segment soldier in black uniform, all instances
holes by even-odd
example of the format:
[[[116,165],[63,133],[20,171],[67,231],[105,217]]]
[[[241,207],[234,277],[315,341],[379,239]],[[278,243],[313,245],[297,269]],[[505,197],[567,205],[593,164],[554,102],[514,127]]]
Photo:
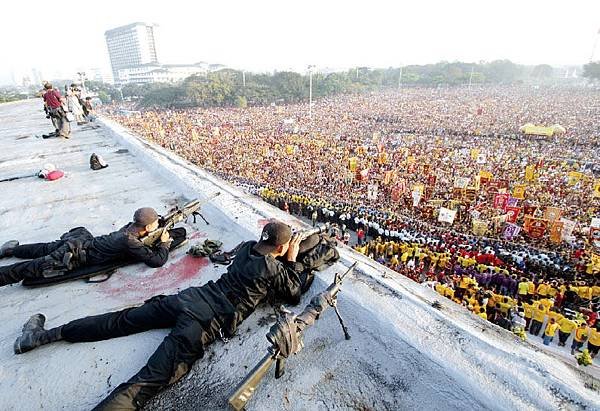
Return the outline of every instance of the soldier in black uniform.
[[[141,208],[134,213],[134,221],[117,231],[106,235],[95,237],[86,229],[82,227],[75,228],[61,236],[59,240],[49,243],[40,243],[21,245],[16,241],[9,241],[0,248],[0,258],[12,256],[31,260],[0,267],[0,286],[16,283],[26,278],[37,278],[58,275],[77,268],[99,265],[114,262],[143,262],[152,267],[160,267],[167,261],[172,240],[168,232],[163,233],[158,246],[151,248],[144,245],[139,239],[148,233],[157,229],[159,216],[153,208]]]
[[[23,334],[15,341],[14,350],[18,354],[31,350],[41,345],[60,340],[71,342],[88,342],[108,339],[160,328],[172,328],[170,332],[142,369],[126,383],[120,385],[95,408],[99,410],[132,410],[140,408],[153,396],[168,385],[174,383],[187,373],[196,360],[203,357],[205,348],[217,338],[225,339],[232,336],[241,322],[251,314],[259,304],[266,301],[296,304],[300,301],[301,294],[309,288],[313,279],[312,269],[337,260],[339,256],[333,241],[325,237],[312,241],[311,248],[298,255],[300,247],[299,237],[293,237],[289,226],[279,222],[272,222],[265,225],[259,242],[249,240],[239,248],[233,261],[225,273],[215,282],[211,281],[200,287],[191,287],[175,295],[154,297],[137,307],[80,319],[49,330],[43,329],[45,318],[42,314],[33,315],[23,327]]]

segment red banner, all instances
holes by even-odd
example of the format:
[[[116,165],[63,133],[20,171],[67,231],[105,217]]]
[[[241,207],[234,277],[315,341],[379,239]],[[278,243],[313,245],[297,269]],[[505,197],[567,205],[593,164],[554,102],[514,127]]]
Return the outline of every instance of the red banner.
[[[512,223],[516,223],[518,217],[521,211],[521,207],[508,206],[504,208],[507,215],[507,220],[505,221]]]
[[[427,179],[427,185],[431,186],[435,186],[436,180],[437,179],[436,175],[429,175]]]
[[[494,208],[504,210],[508,201],[509,197],[509,194],[503,193],[505,194],[497,194],[494,198]]]
[[[536,206],[526,205],[523,208],[524,215],[528,215],[533,216],[537,208]]]

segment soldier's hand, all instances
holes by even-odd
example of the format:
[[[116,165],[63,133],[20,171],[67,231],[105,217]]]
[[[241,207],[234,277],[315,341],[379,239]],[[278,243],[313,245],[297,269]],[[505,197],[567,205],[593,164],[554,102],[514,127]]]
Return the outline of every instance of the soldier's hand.
[[[171,238],[169,233],[166,229],[161,235],[160,240],[163,243],[170,242],[171,240]]]
[[[296,235],[293,235],[290,241],[287,253],[287,261],[294,262],[295,262],[299,251],[299,248],[301,240],[299,235],[295,234]]]

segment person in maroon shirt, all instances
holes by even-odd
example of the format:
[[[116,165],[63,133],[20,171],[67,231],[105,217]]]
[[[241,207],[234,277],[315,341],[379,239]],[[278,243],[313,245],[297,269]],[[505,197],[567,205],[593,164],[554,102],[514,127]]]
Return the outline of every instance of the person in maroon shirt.
[[[52,120],[52,122],[56,130],[56,134],[65,138],[69,138],[71,130],[69,122],[66,117],[66,113],[62,105],[63,98],[58,90],[54,89],[49,82],[44,85],[45,91],[43,95],[45,110]]]

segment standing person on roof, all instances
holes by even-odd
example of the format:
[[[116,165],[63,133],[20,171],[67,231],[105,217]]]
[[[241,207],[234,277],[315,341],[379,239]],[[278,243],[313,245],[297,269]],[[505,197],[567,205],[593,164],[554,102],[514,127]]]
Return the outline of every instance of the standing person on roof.
[[[54,126],[58,135],[65,138],[69,138],[71,131],[70,125],[66,117],[66,112],[63,107],[64,99],[58,90],[53,88],[52,83],[47,83],[43,85],[45,90],[43,94],[44,105],[48,114],[51,118]]]

